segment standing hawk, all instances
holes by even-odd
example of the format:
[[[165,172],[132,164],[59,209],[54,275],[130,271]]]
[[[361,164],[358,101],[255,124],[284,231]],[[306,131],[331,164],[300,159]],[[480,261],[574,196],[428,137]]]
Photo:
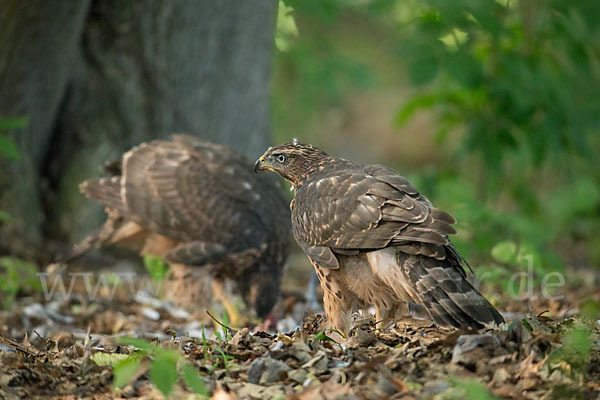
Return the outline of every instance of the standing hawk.
[[[409,302],[423,306],[433,321],[441,325],[480,328],[486,324],[504,322],[502,317],[496,310],[468,281],[463,267],[466,263],[451,242],[448,235],[456,233],[451,225],[456,222],[450,214],[436,208],[402,176],[392,169],[379,165],[363,165],[343,159],[331,157],[315,147],[294,141],[268,149],[256,162],[255,170],[272,170],[291,183],[295,190],[295,196],[290,205],[294,236],[316,269],[324,294],[323,299],[328,320],[335,329],[348,330],[351,312],[358,306],[375,305],[377,321],[393,318]]]
[[[73,258],[94,247],[120,242],[138,248],[142,253],[164,257],[185,280],[196,275],[196,290],[186,283],[166,294],[173,299],[181,299],[190,294],[183,291],[203,291],[213,276],[218,283],[226,279],[234,281],[246,303],[262,318],[269,314],[279,296],[282,272],[287,255],[290,227],[289,213],[285,196],[275,183],[252,173],[252,163],[227,147],[202,141],[192,136],[174,134],[172,141],[154,140],[140,145],[125,153],[121,162],[111,166],[112,177],[85,180],[80,186],[82,192],[105,206],[108,218],[101,230],[75,247]],[[210,288],[208,293],[191,293],[203,297],[211,297]],[[223,293],[214,293],[223,299]],[[195,269],[188,266],[204,266]]]

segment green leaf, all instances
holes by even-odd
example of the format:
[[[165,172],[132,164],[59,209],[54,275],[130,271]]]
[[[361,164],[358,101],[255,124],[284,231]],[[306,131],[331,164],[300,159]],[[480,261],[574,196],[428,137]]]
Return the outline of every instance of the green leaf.
[[[322,331],[315,335],[316,339],[322,340],[329,341],[336,343],[338,343],[337,341],[330,337],[324,332],[326,331]]]
[[[438,71],[438,60],[432,55],[423,55],[418,57],[411,62],[409,66],[410,76],[414,84],[421,85],[427,83],[434,79]]]
[[[130,357],[128,354],[114,353],[110,353],[98,352],[93,354],[90,358],[96,365],[101,366],[111,366]]]
[[[225,328],[228,326],[229,326],[229,319],[226,310],[223,310],[222,317],[223,322],[222,323],[223,327],[222,325],[223,340],[228,340],[231,336],[229,333],[229,329]]]
[[[330,332],[334,332],[341,336],[343,338],[347,338],[347,336],[342,333],[342,332],[336,329],[330,329]]]
[[[177,361],[179,357],[178,354],[170,351],[162,351],[157,354],[152,363],[149,372],[152,383],[167,397],[171,392],[177,379]]]
[[[220,341],[224,341],[225,339],[219,331],[215,330],[213,333],[217,340]]]
[[[468,37],[468,33],[456,28],[453,28],[450,33],[449,33],[444,36],[438,39],[447,46],[451,50],[455,50],[466,42]]]
[[[141,367],[141,362],[140,357],[132,356],[125,359],[114,364],[113,371],[113,385],[118,388],[120,388],[128,384],[131,380],[139,371]]]
[[[492,257],[499,262],[504,263],[512,263],[516,260],[517,250],[517,246],[514,242],[510,241],[502,241],[497,244],[492,248],[491,253]]]
[[[158,282],[164,279],[168,271],[168,265],[159,257],[149,254],[145,254],[143,260],[144,265],[148,273],[154,281]]]
[[[122,285],[122,281],[119,275],[118,275],[114,273],[108,273],[106,274],[105,275],[106,281],[109,285],[114,286],[120,286]]]
[[[7,223],[11,221],[12,220],[12,216],[7,212],[2,210],[0,210],[0,223]]]
[[[222,358],[225,370],[228,371],[228,360],[233,359],[233,357],[229,355],[228,355],[219,347],[214,348],[219,352]]]
[[[286,51],[293,39],[295,39],[298,35],[298,31],[293,14],[293,8],[288,6],[282,1],[280,0],[279,4],[276,31],[275,43],[278,50],[281,51]]]
[[[597,320],[600,316],[600,303],[599,303],[591,298],[589,298],[582,301],[579,307],[582,318],[590,320]]]
[[[203,323],[202,323],[201,327],[202,337],[203,348],[204,360],[207,361],[208,359],[208,346],[206,337],[205,332],[205,327]]]
[[[182,368],[182,373],[185,384],[196,393],[206,396],[208,396],[208,392],[206,388],[205,383],[199,375],[198,371],[191,363],[186,363]]]
[[[430,108],[440,102],[440,97],[436,94],[425,94],[416,96],[407,101],[400,109],[396,115],[395,119],[395,123],[399,126],[403,124],[408,120],[418,111],[422,109]]]
[[[35,265],[15,257],[7,256],[0,258],[0,267],[4,268],[4,273],[0,282],[0,289],[5,295],[3,306],[6,308],[11,307],[17,294],[21,290],[36,291],[40,291],[42,287],[41,283],[37,276],[38,269]]]
[[[404,381],[404,383],[405,385],[408,390],[420,390],[423,386],[424,385],[414,382]]]
[[[26,127],[29,123],[29,121],[27,117],[12,117],[8,118],[0,118],[0,131],[3,130],[7,130],[18,129]]]
[[[133,346],[139,349],[147,352],[151,352],[157,349],[157,347],[151,343],[145,340],[139,338],[127,337],[123,337],[118,340],[119,344],[127,346]]]
[[[2,277],[0,280],[0,294],[2,294],[4,298],[2,306],[7,309],[11,307],[13,304],[20,287],[19,280],[19,274],[17,269],[12,261],[17,259],[10,257],[2,257],[0,260],[0,264],[5,270]]]
[[[15,142],[9,138],[3,135],[0,135],[0,155],[13,160],[17,160],[20,155],[19,150]]]
[[[480,383],[474,380],[454,380],[452,382],[453,386],[461,390],[464,394],[464,399],[485,400],[495,400],[498,398],[491,393],[490,393],[488,389]]]
[[[590,360],[592,347],[593,347],[593,338],[591,335],[591,330],[586,326],[576,326],[564,333],[561,338],[562,343],[562,347],[551,354],[550,359],[551,363],[557,360],[563,360],[579,371],[583,371]]]

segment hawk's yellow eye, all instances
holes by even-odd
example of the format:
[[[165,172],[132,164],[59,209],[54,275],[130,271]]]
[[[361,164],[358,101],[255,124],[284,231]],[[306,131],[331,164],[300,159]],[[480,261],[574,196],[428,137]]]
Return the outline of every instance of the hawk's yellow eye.
[[[282,154],[278,154],[276,157],[277,162],[281,164],[285,163],[287,160],[287,159],[286,155]]]

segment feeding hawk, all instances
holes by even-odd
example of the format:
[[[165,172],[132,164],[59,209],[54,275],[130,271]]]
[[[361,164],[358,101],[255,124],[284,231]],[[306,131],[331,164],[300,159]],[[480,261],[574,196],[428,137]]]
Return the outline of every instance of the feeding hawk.
[[[276,183],[252,173],[252,163],[243,156],[224,146],[210,143],[188,135],[174,135],[171,141],[155,140],[141,144],[124,154],[120,162],[112,165],[113,176],[86,180],[79,186],[82,192],[105,206],[109,218],[98,233],[87,238],[75,248],[73,258],[94,247],[118,243],[133,245],[146,254],[161,256],[174,267],[204,266],[200,268],[179,268],[180,278],[184,280],[183,287],[171,287],[168,297],[176,300],[186,297],[184,290],[210,291],[191,295],[211,297],[210,288],[206,287],[214,277],[217,283],[232,280],[248,305],[262,318],[269,314],[279,296],[284,263],[286,259],[291,228],[286,198]],[[214,293],[223,300],[224,293]],[[198,286],[193,286],[194,275]],[[212,289],[222,289],[221,284]]]
[[[371,305],[375,307],[377,321],[391,319],[410,302],[421,305],[436,323],[447,326],[480,328],[487,324],[504,322],[502,316],[469,282],[464,268],[465,262],[447,236],[456,232],[451,225],[456,222],[451,215],[435,207],[402,176],[392,169],[381,165],[362,165],[345,159],[335,158],[312,146],[295,141],[270,148],[255,162],[255,170],[271,170],[290,182],[295,190],[295,195],[290,205],[293,231],[296,240],[315,267],[322,288],[325,310],[330,323],[335,329],[348,330],[351,312],[357,307]]]

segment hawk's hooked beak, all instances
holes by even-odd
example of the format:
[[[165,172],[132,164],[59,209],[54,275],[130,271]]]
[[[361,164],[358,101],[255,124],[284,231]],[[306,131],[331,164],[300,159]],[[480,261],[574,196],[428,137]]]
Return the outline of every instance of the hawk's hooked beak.
[[[263,155],[255,162],[254,167],[254,171],[256,174],[259,170],[263,170],[266,169],[264,155]]]

